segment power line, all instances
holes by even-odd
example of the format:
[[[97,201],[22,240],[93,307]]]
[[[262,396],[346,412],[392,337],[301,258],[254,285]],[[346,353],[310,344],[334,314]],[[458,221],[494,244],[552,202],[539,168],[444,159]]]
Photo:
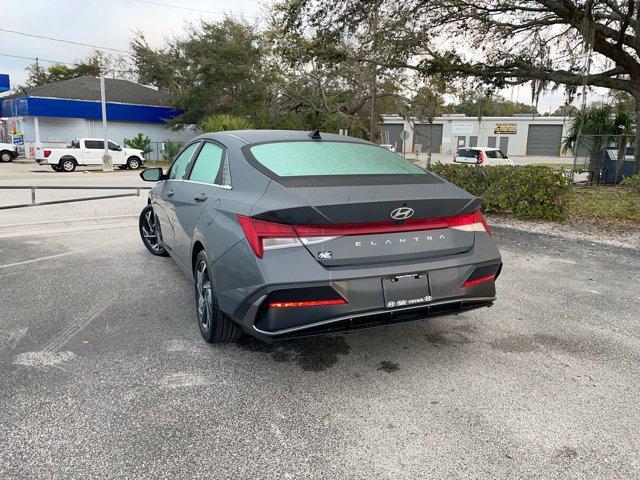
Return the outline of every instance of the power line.
[[[225,15],[225,12],[219,11],[215,11],[200,9],[173,5],[156,2],[144,0],[132,0],[133,2],[165,7],[177,9],[198,12],[203,13],[207,13],[221,15]]]
[[[165,7],[182,10],[195,12],[212,14],[219,15],[226,15],[229,13],[222,11],[216,11],[186,7],[168,4],[146,0],[130,0],[137,3]],[[261,18],[257,16],[251,16],[248,18],[252,18],[257,20],[261,20]]]
[[[14,58],[30,60],[36,60],[40,62],[43,62],[57,64],[71,65],[75,65],[75,63],[66,62],[54,60],[49,60],[38,57],[30,57],[11,54],[4,53],[0,53],[0,56],[10,57]]]
[[[85,43],[51,37],[33,34],[2,28],[0,28],[0,31],[30,37],[44,39],[58,42],[71,44],[76,45],[89,47],[101,50],[106,50],[113,51],[121,53],[130,54],[129,51],[108,47],[101,46]]]

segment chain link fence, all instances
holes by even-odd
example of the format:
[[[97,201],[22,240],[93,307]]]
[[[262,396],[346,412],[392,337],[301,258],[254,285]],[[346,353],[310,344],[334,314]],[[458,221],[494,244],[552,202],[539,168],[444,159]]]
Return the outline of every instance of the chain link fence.
[[[577,139],[574,149],[573,168],[574,175],[587,173],[587,182],[592,185],[599,184],[619,184],[623,178],[634,174],[634,155],[635,135],[580,135]]]
[[[184,146],[184,142],[164,141],[166,142],[151,142],[149,146],[151,150],[145,154],[146,161],[155,162],[171,162],[174,158]]]

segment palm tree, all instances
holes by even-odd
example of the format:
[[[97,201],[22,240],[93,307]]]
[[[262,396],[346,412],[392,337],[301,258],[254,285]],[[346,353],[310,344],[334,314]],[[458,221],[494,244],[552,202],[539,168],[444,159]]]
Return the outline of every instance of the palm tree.
[[[575,152],[581,143],[587,147],[589,155],[588,159],[590,176],[593,172],[597,155],[603,146],[605,147],[618,136],[618,157],[616,163],[616,172],[619,172],[625,157],[628,141],[628,136],[633,134],[635,126],[635,120],[632,114],[625,110],[616,110],[610,105],[592,105],[582,111],[578,111],[573,115],[568,134],[563,143],[563,149]]]

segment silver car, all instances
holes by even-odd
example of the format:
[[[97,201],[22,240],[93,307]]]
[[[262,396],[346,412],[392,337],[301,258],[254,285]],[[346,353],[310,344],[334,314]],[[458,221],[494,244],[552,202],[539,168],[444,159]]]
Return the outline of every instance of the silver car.
[[[206,342],[235,340],[243,331],[265,341],[399,323],[490,306],[496,299],[495,281],[502,267],[501,257],[480,209],[481,200],[387,149],[359,139],[316,132],[249,130],[204,134],[188,142],[166,173],[157,167],[141,172],[142,179],[158,183],[150,190],[149,203],[140,215],[140,232],[144,243],[153,255],[170,255],[193,281],[197,323]]]

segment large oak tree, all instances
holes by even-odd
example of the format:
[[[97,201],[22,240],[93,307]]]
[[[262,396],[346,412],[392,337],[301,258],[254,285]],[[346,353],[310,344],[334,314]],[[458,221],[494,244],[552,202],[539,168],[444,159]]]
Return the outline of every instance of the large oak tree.
[[[278,17],[285,30],[314,36],[327,42],[348,38],[361,30],[371,16],[371,8],[377,8],[383,21],[378,29],[386,36],[385,50],[373,59],[356,59],[362,61],[372,61],[387,67],[413,70],[424,75],[434,74],[472,77],[499,87],[531,82],[534,96],[551,84],[565,85],[571,93],[585,85],[627,92],[635,99],[636,115],[640,117],[640,2],[636,0],[403,0],[385,0],[373,3],[368,0],[281,0],[276,6]],[[640,173],[640,121],[636,136],[635,170]]]

